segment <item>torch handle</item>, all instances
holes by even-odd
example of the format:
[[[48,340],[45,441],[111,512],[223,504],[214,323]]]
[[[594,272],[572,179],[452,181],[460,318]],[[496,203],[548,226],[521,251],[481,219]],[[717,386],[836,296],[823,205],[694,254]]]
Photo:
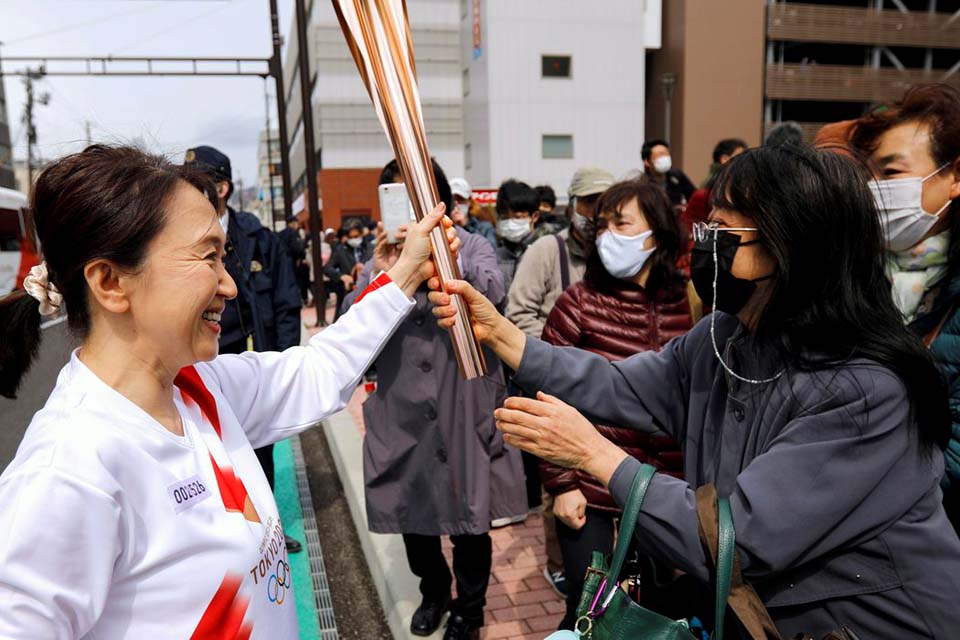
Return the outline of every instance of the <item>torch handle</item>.
[[[472,329],[472,322],[466,304],[459,296],[453,295],[451,300],[457,311],[456,322],[451,331],[452,342],[461,374],[468,380],[487,374],[487,367],[480,344]],[[453,280],[461,279],[459,268],[450,251],[442,226],[437,226],[431,233],[430,237],[434,261],[441,284]]]

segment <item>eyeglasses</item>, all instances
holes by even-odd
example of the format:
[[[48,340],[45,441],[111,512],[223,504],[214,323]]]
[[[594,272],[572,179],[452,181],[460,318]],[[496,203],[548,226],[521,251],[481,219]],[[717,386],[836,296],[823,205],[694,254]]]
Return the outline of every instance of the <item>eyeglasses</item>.
[[[709,238],[711,233],[715,234],[719,231],[732,232],[758,232],[758,228],[741,228],[725,227],[721,228],[718,224],[714,222],[710,223],[700,222],[692,224],[692,233],[694,241],[700,242],[705,241]]]

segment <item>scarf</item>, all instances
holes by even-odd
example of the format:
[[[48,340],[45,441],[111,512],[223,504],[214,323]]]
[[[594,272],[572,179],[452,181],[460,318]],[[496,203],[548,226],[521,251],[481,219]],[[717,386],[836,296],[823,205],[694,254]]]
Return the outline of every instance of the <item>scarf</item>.
[[[942,281],[947,272],[949,241],[949,230],[926,239],[904,252],[888,254],[888,274],[891,280],[894,301],[904,316],[906,323],[911,322],[928,311],[935,297],[926,295]]]

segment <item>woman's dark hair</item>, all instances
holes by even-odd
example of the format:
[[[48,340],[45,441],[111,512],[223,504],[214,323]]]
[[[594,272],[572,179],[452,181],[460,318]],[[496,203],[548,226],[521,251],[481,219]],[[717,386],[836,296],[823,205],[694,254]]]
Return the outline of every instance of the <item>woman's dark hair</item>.
[[[748,149],[748,144],[741,139],[734,138],[730,138],[719,141],[714,148],[712,155],[713,162],[719,164],[721,157],[725,155],[730,156],[738,149]]]
[[[556,207],[557,198],[555,192],[551,186],[547,185],[542,185],[535,187],[540,203],[546,203],[551,209]]]
[[[731,160],[721,171],[712,192],[713,207],[749,215],[759,232],[759,238],[776,263],[769,295],[755,333],[776,342],[784,362],[798,370],[820,370],[842,365],[854,358],[869,359],[895,372],[906,388],[922,444],[944,448],[949,440],[951,425],[946,386],[937,365],[918,337],[908,330],[894,302],[885,270],[884,242],[877,210],[866,180],[866,167],[841,154],[790,145],[751,149]]]
[[[676,264],[686,245],[686,237],[681,228],[668,197],[662,188],[645,180],[628,180],[612,185],[602,194],[597,204],[597,214],[605,219],[616,217],[624,206],[636,199],[653,234],[657,249],[648,260],[651,266],[645,289],[652,297],[664,293],[674,294],[685,286],[686,278]],[[608,273],[599,256],[595,243],[587,261],[585,277],[587,284],[598,289],[608,289],[622,286],[622,282]]]
[[[104,259],[134,273],[142,266],[150,243],[163,230],[167,218],[166,203],[180,183],[187,182],[203,192],[215,206],[216,194],[211,181],[197,170],[173,164],[163,158],[129,147],[95,145],[51,163],[39,176],[34,186],[31,201],[34,225],[49,275],[49,282],[62,294],[69,327],[81,340],[90,329],[90,312],[84,268],[92,260]],[[38,348],[40,337],[39,302],[22,291],[18,291],[0,300],[0,322],[2,341],[0,345],[0,395],[13,398]]]
[[[539,211],[540,198],[537,191],[524,182],[511,179],[501,183],[498,192],[495,208],[498,218],[509,212],[525,212],[531,215]]]
[[[440,200],[445,204],[448,214],[453,211],[453,195],[447,179],[443,170],[434,158],[431,158],[432,166]],[[387,163],[382,170],[378,181],[378,185],[389,184],[397,182],[397,178],[403,179],[397,160],[395,159]]]
[[[930,127],[930,155],[938,167],[960,160],[960,89],[946,84],[921,84],[910,87],[898,102],[878,108],[856,121],[849,135],[850,143],[856,153],[868,158],[879,145],[881,136],[891,128],[909,122],[923,122]],[[960,275],[960,199],[955,199],[943,215],[950,219],[950,241],[948,249],[948,283]],[[928,314],[928,326],[921,326],[922,331],[932,329],[946,310],[937,305],[936,312]]]

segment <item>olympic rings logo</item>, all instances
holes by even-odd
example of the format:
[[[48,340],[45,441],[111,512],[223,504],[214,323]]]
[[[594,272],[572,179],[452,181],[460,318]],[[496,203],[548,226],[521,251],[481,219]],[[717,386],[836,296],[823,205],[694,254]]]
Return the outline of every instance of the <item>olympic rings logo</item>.
[[[270,601],[280,605],[284,603],[287,588],[292,587],[292,578],[289,566],[283,559],[277,561],[274,573],[270,577],[267,585],[268,597]]]

